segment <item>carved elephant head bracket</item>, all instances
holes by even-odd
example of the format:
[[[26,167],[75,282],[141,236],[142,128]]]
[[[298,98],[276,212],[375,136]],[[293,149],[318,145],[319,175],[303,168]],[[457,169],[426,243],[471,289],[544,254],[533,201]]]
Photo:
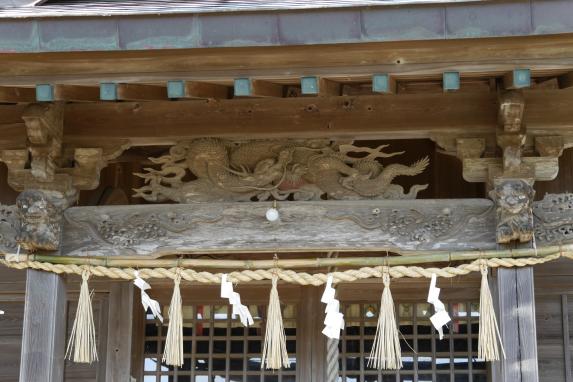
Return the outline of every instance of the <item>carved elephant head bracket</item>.
[[[145,179],[146,185],[136,190],[136,196],[155,202],[170,200],[181,203],[225,201],[282,200],[289,198],[296,200],[345,199],[414,199],[419,191],[425,189],[428,185],[414,185],[407,194],[403,188],[392,181],[399,176],[413,176],[422,173],[430,163],[427,157],[409,165],[394,163],[384,164],[378,160],[399,155],[403,152],[383,152],[387,145],[371,148],[318,139],[314,140],[259,140],[236,142],[219,139],[199,139],[180,143],[172,147],[167,155],[157,158],[149,158],[161,168],[145,168],[146,173],[135,174]]]

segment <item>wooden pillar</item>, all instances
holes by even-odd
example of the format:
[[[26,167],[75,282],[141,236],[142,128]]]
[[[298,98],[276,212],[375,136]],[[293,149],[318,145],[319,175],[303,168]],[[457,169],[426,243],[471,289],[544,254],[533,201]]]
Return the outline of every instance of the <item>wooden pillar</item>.
[[[66,286],[64,278],[57,274],[33,270],[27,270],[26,290],[23,329],[22,346],[19,382],[62,382],[64,375],[64,357],[66,334]]]
[[[113,282],[110,289],[109,305],[108,328],[108,338],[106,356],[106,381],[130,381],[131,363],[132,327],[133,297],[133,284],[129,282]]]
[[[506,353],[506,359],[493,366],[493,382],[538,382],[537,335],[536,330],[533,273],[533,267],[523,267],[525,268],[509,269],[502,268],[498,269],[495,281],[495,296],[498,302],[498,316],[503,345]]]
[[[302,297],[297,318],[297,380],[308,382],[325,382],[325,365],[324,361],[326,349],[326,337],[322,334],[324,317],[323,309],[324,305],[320,300],[322,293],[321,288],[310,286],[301,287],[301,293]]]

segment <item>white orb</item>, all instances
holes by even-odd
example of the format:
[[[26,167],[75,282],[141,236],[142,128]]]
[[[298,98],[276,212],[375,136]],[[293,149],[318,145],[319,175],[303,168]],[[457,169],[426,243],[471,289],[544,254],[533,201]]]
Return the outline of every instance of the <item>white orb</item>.
[[[274,222],[278,220],[279,218],[279,211],[275,208],[269,208],[266,212],[266,219],[271,222]]]

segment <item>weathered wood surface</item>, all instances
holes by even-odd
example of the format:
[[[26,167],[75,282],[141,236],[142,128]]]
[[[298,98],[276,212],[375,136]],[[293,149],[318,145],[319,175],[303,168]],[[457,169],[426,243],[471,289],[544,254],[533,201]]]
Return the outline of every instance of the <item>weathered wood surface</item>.
[[[33,270],[27,270],[26,293],[20,371],[20,382],[62,382],[64,378],[64,357],[66,333],[66,288],[63,276],[56,274]]]
[[[471,200],[357,201],[283,202],[278,205],[281,220],[273,223],[266,220],[265,213],[272,203],[224,203],[101,207],[83,207],[71,208],[66,210],[62,254],[86,256],[138,255],[159,256],[180,251],[195,253],[216,252],[282,252],[344,250],[361,251],[404,249],[449,249],[453,250],[491,247],[495,243],[494,218],[491,201]]]
[[[439,135],[476,138],[494,138],[497,125],[497,97],[493,92],[455,93],[443,94],[404,94],[399,97],[384,97],[377,95],[325,97],[251,98],[220,100],[216,102],[188,100],[180,101],[72,103],[64,105],[64,145],[78,147],[100,147],[125,144],[127,139],[134,145],[159,145],[174,144],[178,141],[206,136],[236,138],[296,138],[325,137],[377,139],[402,139],[433,138]],[[572,89],[524,90],[527,107],[524,115],[530,136],[571,135],[573,111],[568,106],[573,100]],[[26,148],[26,134],[22,118],[25,105],[0,105],[0,150],[20,150]],[[567,137],[567,148],[571,140]]]
[[[280,221],[273,223],[266,220],[265,213],[273,204],[265,202],[223,203],[208,203],[164,205],[73,207],[65,211],[61,254],[73,256],[139,256],[158,257],[172,253],[279,252],[366,251],[405,250],[463,250],[496,249],[495,210],[492,201],[485,199],[437,199],[407,201],[385,200],[290,202],[279,202]],[[552,194],[533,204],[535,236],[537,245],[556,245],[573,241],[573,194]],[[0,206],[0,252],[15,253],[19,221],[14,206]]]
[[[261,47],[210,49],[144,49],[121,52],[105,51],[60,52],[56,54],[4,54],[0,63],[0,84],[13,85],[32,85],[45,82],[47,77],[56,82],[78,80],[84,83],[97,83],[104,79],[108,81],[131,81],[137,79],[152,83],[162,80],[207,78],[216,79],[225,76],[232,78],[255,75],[271,78],[286,75],[297,77],[308,74],[308,67],[314,67],[313,75],[347,76],[351,71],[365,73],[389,72],[412,76],[425,70],[439,76],[446,70],[457,70],[462,73],[473,72],[477,75],[488,71],[501,74],[519,67],[531,68],[533,72],[570,67],[573,53],[573,37],[569,34],[502,38],[463,39],[426,41],[374,42],[350,44],[298,45],[284,47]]]
[[[133,283],[115,282],[110,287],[108,324],[107,333],[106,370],[106,381],[129,381],[131,369],[132,323],[133,301]]]
[[[498,303],[498,309],[499,325],[506,358],[497,363],[493,369],[493,381],[535,382],[539,381],[536,331],[533,268],[526,267],[517,269],[499,269],[494,283],[495,297]]]

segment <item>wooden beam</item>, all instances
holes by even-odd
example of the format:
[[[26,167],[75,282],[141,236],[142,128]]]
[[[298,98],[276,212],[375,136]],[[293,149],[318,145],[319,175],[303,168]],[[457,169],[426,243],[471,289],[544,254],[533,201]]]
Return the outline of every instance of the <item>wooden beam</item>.
[[[121,83],[117,85],[117,96],[118,100],[127,101],[142,101],[159,100],[159,101],[167,99],[167,92],[166,87],[162,86],[138,84],[132,83]]]
[[[14,87],[8,87],[4,86],[0,88],[0,103],[24,103],[35,102],[36,98],[36,93],[34,88]]]
[[[173,99],[225,99],[229,98],[230,89],[227,86],[218,84],[194,81],[185,81],[178,80],[174,81],[168,81],[167,86],[168,98]]]
[[[167,100],[167,91],[166,87],[153,85],[149,85],[129,83],[100,83],[100,99],[104,101],[150,101],[152,100],[158,101]]]
[[[137,103],[71,103],[65,105],[64,141],[68,143],[78,142],[82,144],[110,143],[128,139],[135,145],[165,145],[184,139],[205,136],[262,138],[279,137],[301,138],[312,137],[341,137],[371,139],[400,139],[431,138],[441,134],[456,137],[489,138],[496,136],[498,102],[495,92],[474,93],[454,92],[443,94],[404,94],[399,97],[381,97],[377,95],[309,98],[302,97],[221,100],[215,103],[204,103],[192,101],[164,101]],[[573,129],[573,109],[565,106],[573,102],[573,91],[568,90],[537,90],[525,91],[526,107],[524,117],[530,136],[570,136]],[[19,148],[26,138],[25,131],[21,129],[24,105],[0,105],[0,149]],[[352,108],[343,106],[351,102]],[[426,112],[429,104],[432,112]]]
[[[467,133],[470,128],[473,135],[494,133],[497,120],[496,95],[488,94],[406,95],[399,97],[362,96],[358,97],[318,98],[311,101],[307,98],[263,98],[256,101],[248,99],[240,100],[222,100],[214,104],[200,104],[193,102],[164,102],[144,103],[137,105],[127,103],[114,105],[102,104],[66,104],[65,139],[94,139],[127,138],[136,144],[163,144],[167,141],[172,142],[176,139],[202,136],[283,137],[317,137],[321,136],[372,137],[389,139],[400,138],[430,137],[433,132]],[[427,103],[432,105],[432,114],[421,113]],[[342,107],[345,101],[352,102],[353,108],[349,109]],[[544,118],[544,124],[551,121]],[[137,106],[137,113],[132,112]]]
[[[88,248],[92,257],[130,255],[159,257],[164,254],[191,253],[212,253],[260,252],[277,251],[278,247],[283,252],[318,252],[331,250],[372,252],[388,250],[400,252],[432,250],[455,251],[477,248],[484,250],[495,248],[495,211],[490,200],[482,199],[454,200],[376,200],[300,202],[284,203],[278,207],[282,216],[297,216],[296,220],[281,221],[275,228],[270,227],[264,215],[269,207],[269,203],[208,203],[163,205],[73,207],[66,210],[62,242],[63,253],[68,256],[82,256]],[[173,230],[158,223],[159,237],[140,238],[134,247],[120,247],[114,244],[125,240],[120,236],[106,239],[106,232],[98,233],[97,227],[104,225],[129,227],[129,233],[142,228],[129,218],[135,214],[143,220],[162,220],[158,217],[184,214],[188,222]],[[552,215],[551,204],[559,195],[548,195],[546,200],[532,203],[536,218],[537,244],[543,246],[566,244],[571,238],[553,233],[555,226],[573,224],[573,210],[562,210],[558,220]],[[408,233],[416,230],[431,239],[419,241],[388,228],[387,217],[393,214],[407,220],[412,216],[424,217],[412,221],[408,228]],[[446,219],[449,228],[445,231],[432,230],[435,219]],[[246,223],[237,228],[228,222],[238,216]],[[4,236],[8,242],[16,234],[6,231]],[[0,247],[0,251],[13,254],[13,249]],[[373,219],[373,210],[379,210],[379,218]],[[447,217],[442,216],[444,210],[450,211]],[[273,235],[268,234],[269,229],[273,230]]]
[[[110,287],[108,325],[107,333],[108,337],[106,356],[106,381],[129,381],[131,378],[131,353],[132,339],[133,287],[133,283],[129,282],[113,282]]]
[[[283,97],[283,88],[281,85],[273,83],[267,81],[248,79],[250,78],[239,78],[234,80],[234,97]]]
[[[90,86],[70,85],[57,84],[53,87],[54,95],[54,101],[81,102],[94,102],[100,100],[100,93],[98,88]]]
[[[565,74],[559,77],[558,78],[558,84],[561,89],[564,89],[573,87],[573,71]]]
[[[487,182],[492,171],[500,174],[503,169],[502,158],[466,158],[463,162],[463,178],[468,182]],[[550,181],[555,179],[559,172],[559,161],[557,157],[523,157],[522,162],[526,165],[532,167],[534,179],[541,181]]]
[[[32,270],[27,270],[26,290],[20,368],[20,382],[64,382],[64,354],[66,335],[66,286],[63,276],[47,272]]]
[[[531,69],[516,69],[512,71],[505,74],[503,78],[503,84],[505,89],[518,89],[529,88],[531,85]]]
[[[283,77],[286,73],[294,77],[306,76],[309,67],[313,66],[313,75],[335,77],[341,75],[387,72],[412,76],[418,73],[432,73],[438,76],[446,70],[456,70],[463,73],[489,73],[500,75],[514,69],[516,65],[538,72],[571,70],[571,59],[573,55],[573,34],[543,35],[523,37],[462,39],[450,40],[349,43],[303,46],[231,48],[142,50],[138,51],[118,51],[2,54],[0,62],[0,84],[33,86],[48,78],[57,83],[116,81],[166,81],[175,78],[186,80],[247,77],[254,76]]]

